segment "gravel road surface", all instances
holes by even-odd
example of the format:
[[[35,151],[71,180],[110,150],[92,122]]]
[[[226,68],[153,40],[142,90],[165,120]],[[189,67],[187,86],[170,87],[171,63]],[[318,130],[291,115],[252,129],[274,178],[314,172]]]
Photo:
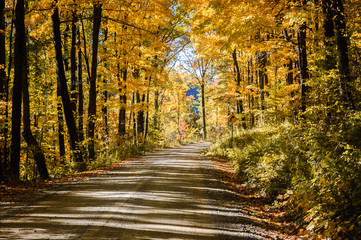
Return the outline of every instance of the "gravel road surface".
[[[124,166],[101,175],[92,177],[83,182],[65,185],[54,191],[50,192],[35,203],[0,221],[0,239],[121,239],[125,240],[146,239],[210,239],[266,239],[266,234],[261,225],[242,213],[242,206],[233,202],[236,198],[236,193],[226,189],[223,182],[218,178],[215,170],[209,160],[199,153],[202,149],[209,147],[209,143],[199,143],[155,152],[131,161]]]

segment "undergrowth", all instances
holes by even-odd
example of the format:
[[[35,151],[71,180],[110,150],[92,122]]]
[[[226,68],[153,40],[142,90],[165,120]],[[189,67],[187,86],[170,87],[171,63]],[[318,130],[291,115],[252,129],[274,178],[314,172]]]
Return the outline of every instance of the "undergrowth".
[[[125,142],[118,146],[114,146],[97,154],[97,156],[96,161],[89,162],[87,165],[88,165],[88,170],[96,169],[97,168],[102,166],[109,165],[115,162],[119,162],[125,159],[139,156],[152,151],[158,147],[160,147],[149,143],[146,143],[138,145],[138,146],[132,143],[129,142]]]
[[[314,124],[308,123],[296,125],[286,124],[275,127],[267,127],[241,132],[235,135],[232,141],[229,136],[220,139],[210,147],[209,154],[228,158],[231,164],[246,183],[258,186],[260,190],[274,205],[287,208],[289,212],[299,221],[299,229],[305,229],[319,236],[335,239],[357,239],[361,234],[361,185],[360,162],[361,152],[357,141],[351,136],[357,136],[361,126],[340,126],[326,129],[322,124]]]
[[[120,144],[109,145],[101,151],[96,154],[96,159],[92,161],[87,160],[85,164],[86,168],[85,170],[92,170],[114,163],[119,162],[126,159],[135,157],[140,156],[153,151],[161,148],[166,146],[154,141],[150,141],[136,145],[131,141],[125,141]],[[55,178],[74,174],[78,172],[77,167],[75,162],[67,160],[69,161],[65,161],[61,164],[54,165],[49,168],[52,177]],[[28,168],[28,172],[30,171]]]

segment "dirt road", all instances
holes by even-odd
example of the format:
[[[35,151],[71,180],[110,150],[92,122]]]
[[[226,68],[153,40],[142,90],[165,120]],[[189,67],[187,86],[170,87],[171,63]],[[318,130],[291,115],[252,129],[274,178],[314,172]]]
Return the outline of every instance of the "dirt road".
[[[80,183],[67,185],[56,191],[50,193],[41,200],[26,208],[16,215],[8,217],[0,222],[0,239],[122,239],[126,240],[143,239],[265,239],[266,234],[258,223],[243,214],[240,205],[231,203],[236,194],[222,187],[222,181],[217,178],[213,167],[199,151],[209,146],[208,142],[168,149],[150,154],[130,162],[123,167]]]

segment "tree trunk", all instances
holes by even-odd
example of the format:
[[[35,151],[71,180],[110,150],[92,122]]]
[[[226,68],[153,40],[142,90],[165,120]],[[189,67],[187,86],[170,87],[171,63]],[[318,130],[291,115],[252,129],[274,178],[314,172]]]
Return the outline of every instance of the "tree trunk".
[[[72,110],[71,103],[67,86],[67,82],[64,68],[62,50],[60,29],[60,25],[59,12],[57,7],[55,7],[52,14],[53,30],[55,48],[56,60],[57,71],[58,77],[60,83],[61,97],[63,105],[66,123],[67,125],[70,139],[70,143],[76,162],[79,163],[79,170],[83,170],[84,167],[83,162],[83,158],[81,150],[79,147],[79,141],[77,129],[75,119]]]
[[[15,25],[16,29],[15,40],[15,72],[13,88],[12,113],[12,134],[11,149],[10,172],[10,179],[14,181],[18,181],[20,176],[20,162],[21,140],[21,121],[22,89],[24,80],[25,72],[25,60],[24,56],[25,50],[25,26],[24,19],[25,15],[24,4],[24,0],[18,0],[16,5],[15,12]]]
[[[119,119],[118,134],[120,139],[124,138],[126,133],[126,105],[127,101],[126,92],[127,71],[127,69],[126,67],[121,71],[122,75],[122,82],[123,82],[122,86],[120,90],[120,102]]]
[[[293,60],[289,59],[289,62],[286,67],[288,68],[288,71],[286,75],[287,83],[287,85],[292,85],[293,83]],[[291,97],[293,97],[293,93],[291,93]]]
[[[334,11],[335,13],[334,21],[336,33],[336,37],[338,57],[338,68],[340,76],[340,87],[341,99],[345,107],[350,108],[354,108],[354,105],[351,93],[351,77],[349,64],[348,47],[348,41],[346,25],[344,13],[344,8],[342,0],[333,0]]]
[[[242,114],[241,120],[242,126],[245,130],[246,128],[246,124],[245,117],[243,114],[244,111],[243,102],[240,98],[241,98],[241,94],[238,89],[237,89],[236,93],[238,94],[237,99],[237,114]],[[236,75],[236,81],[237,87],[240,87],[241,79],[241,73],[238,62],[237,57],[237,51],[235,48],[232,54],[232,55],[234,63]]]
[[[200,88],[201,86],[201,102],[202,118],[202,122],[203,136],[204,141],[207,137],[206,124],[206,118],[205,101],[205,83],[203,79]]]
[[[58,122],[58,136],[59,148],[59,152],[60,158],[62,163],[64,163],[65,153],[65,145],[64,130],[64,126],[63,109],[61,101],[61,89],[60,82],[61,81],[57,80],[57,104]]]
[[[336,67],[336,59],[333,53],[334,48],[335,44],[334,37],[335,36],[334,31],[334,24],[333,20],[334,16],[332,9],[332,1],[334,0],[323,0],[322,3],[322,8],[324,16],[323,27],[325,34],[324,42],[325,46],[325,54],[326,52],[325,59],[325,70],[329,70],[337,68]]]
[[[0,0],[0,101],[3,103],[1,104],[6,103],[6,77],[5,66],[6,62],[5,61],[6,57],[5,46],[6,42],[5,41],[5,11],[4,13],[5,5],[5,0]],[[5,139],[0,141],[0,181],[4,179],[4,169],[6,156],[5,153]],[[5,134],[5,123],[1,123],[0,128],[0,133],[3,137]],[[5,111],[0,113],[1,115],[5,115]]]
[[[107,90],[104,90],[103,92],[104,104],[102,108],[103,118],[103,123],[104,133],[102,137],[103,141],[103,144],[107,145],[106,144],[109,135],[108,116],[108,105],[107,107],[108,98],[109,94]],[[108,35],[108,29],[105,29],[103,36],[104,36],[103,43],[107,41]],[[106,89],[107,82],[106,77],[103,77],[103,87]],[[107,68],[107,64],[105,61],[104,66],[106,68]],[[106,49],[103,50],[106,52]]]
[[[101,22],[102,6],[99,2],[94,5],[93,22],[93,28],[92,51],[92,62],[91,73],[90,84],[89,95],[88,118],[88,125],[87,136],[89,141],[88,146],[88,156],[90,160],[94,160],[95,156],[95,133],[96,111],[96,89],[97,71],[98,61],[97,63],[99,36]]]
[[[177,130],[180,137],[181,137],[180,124],[180,99],[178,91],[177,94]]]
[[[6,44],[5,39],[5,14],[4,10],[5,8],[5,0],[0,0],[0,100],[4,101],[5,99],[5,94],[6,76],[5,67],[6,61],[5,63],[6,58],[6,54],[5,45]]]
[[[264,103],[265,97],[265,93],[264,88],[268,81],[266,72],[267,54],[266,52],[262,52],[262,53],[258,55],[258,68],[259,66],[258,75],[259,82],[260,96],[260,100],[261,120],[261,124],[263,124],[263,112],[265,109]]]
[[[137,129],[138,143],[140,139],[140,141],[143,142],[144,136],[144,122],[145,124],[144,112],[143,108],[144,108],[145,95],[143,93],[141,96],[137,90],[136,95],[136,101],[138,105],[138,109],[140,107],[137,112]]]
[[[131,118],[129,120],[133,119],[133,135],[134,145],[136,145],[137,147],[138,143],[137,128],[137,124],[135,114],[135,107],[136,97],[134,92],[132,95],[132,109],[133,109],[131,113]]]
[[[158,119],[159,115],[159,90],[155,90],[154,105],[154,109],[153,124],[155,129],[158,130],[159,130],[159,123]]]
[[[305,84],[308,79],[308,73],[306,45],[306,32],[307,28],[306,23],[303,23],[301,27],[300,26],[297,36],[298,46],[298,50],[299,68],[300,74],[301,94],[301,111],[304,112],[306,111],[306,100],[307,88]]]
[[[252,94],[248,94],[248,99],[249,117],[249,125],[251,129],[255,126],[254,125],[255,120],[253,111],[254,107],[254,99],[253,94],[251,95]],[[248,67],[247,71],[248,79],[248,85],[254,84],[253,83],[253,72],[254,74],[253,67],[253,61],[252,57],[251,57],[248,62]],[[251,89],[249,90],[253,93],[253,90]]]
[[[105,90],[104,92],[103,90],[104,104],[102,108],[103,118],[104,135],[104,139],[105,141],[109,134],[108,123],[108,111],[107,106],[108,96],[108,92]],[[107,82],[105,78],[103,80],[104,86],[105,86]]]
[[[103,115],[103,122],[104,130],[106,137],[109,135],[108,122],[108,109],[107,105],[108,99],[108,91],[105,90],[103,93],[104,99],[104,105],[102,109]],[[104,79],[103,81],[104,85],[105,85],[107,81]]]
[[[71,30],[71,47],[70,60],[71,64],[70,68],[71,74],[70,73],[71,79],[71,85],[70,83],[71,89],[70,87],[71,95],[71,101],[72,109],[75,115],[76,115],[76,109],[77,95],[76,91],[77,87],[77,73],[76,52],[77,24],[77,18],[75,10],[73,13]]]
[[[148,134],[149,128],[149,109],[147,109],[145,119],[145,123],[144,138],[144,143],[146,139]],[[149,91],[147,91],[146,99],[147,107],[149,103]]]
[[[78,28],[78,48],[79,46],[78,53],[78,63],[77,70],[78,90],[78,124],[79,136],[79,140],[81,143],[84,139],[83,126],[83,121],[84,109],[83,111],[84,106],[83,101],[84,101],[83,90],[83,77],[82,55],[80,47],[81,42],[80,41],[80,31]]]
[[[26,70],[23,81],[23,130],[23,136],[29,148],[33,153],[34,159],[36,163],[38,172],[40,176],[40,178],[44,180],[49,178],[48,169],[47,171],[45,156],[43,151],[36,139],[33,135],[31,130],[30,115],[30,107],[29,92],[28,88],[29,88],[27,73],[27,70]],[[25,56],[24,58],[26,69],[27,67],[27,55],[25,52]]]
[[[267,58],[267,54],[266,52],[262,52],[262,53],[258,55],[259,71],[258,70],[259,76],[259,85],[260,91],[261,107],[262,112],[265,109],[264,105],[265,95],[264,87],[265,87],[267,77],[265,71],[266,64]]]

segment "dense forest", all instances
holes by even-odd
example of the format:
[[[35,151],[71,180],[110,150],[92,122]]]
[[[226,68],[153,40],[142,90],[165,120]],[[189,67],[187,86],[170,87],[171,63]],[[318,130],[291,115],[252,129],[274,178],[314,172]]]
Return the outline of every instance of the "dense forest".
[[[79,0],[0,0],[0,180],[7,181],[46,179],[89,169],[129,156],[172,144],[204,140],[215,141],[208,154],[227,158],[247,184],[256,185],[272,204],[287,209],[300,223],[300,228],[334,239],[350,239],[361,234],[361,77],[361,0],[151,0],[93,1]]]

